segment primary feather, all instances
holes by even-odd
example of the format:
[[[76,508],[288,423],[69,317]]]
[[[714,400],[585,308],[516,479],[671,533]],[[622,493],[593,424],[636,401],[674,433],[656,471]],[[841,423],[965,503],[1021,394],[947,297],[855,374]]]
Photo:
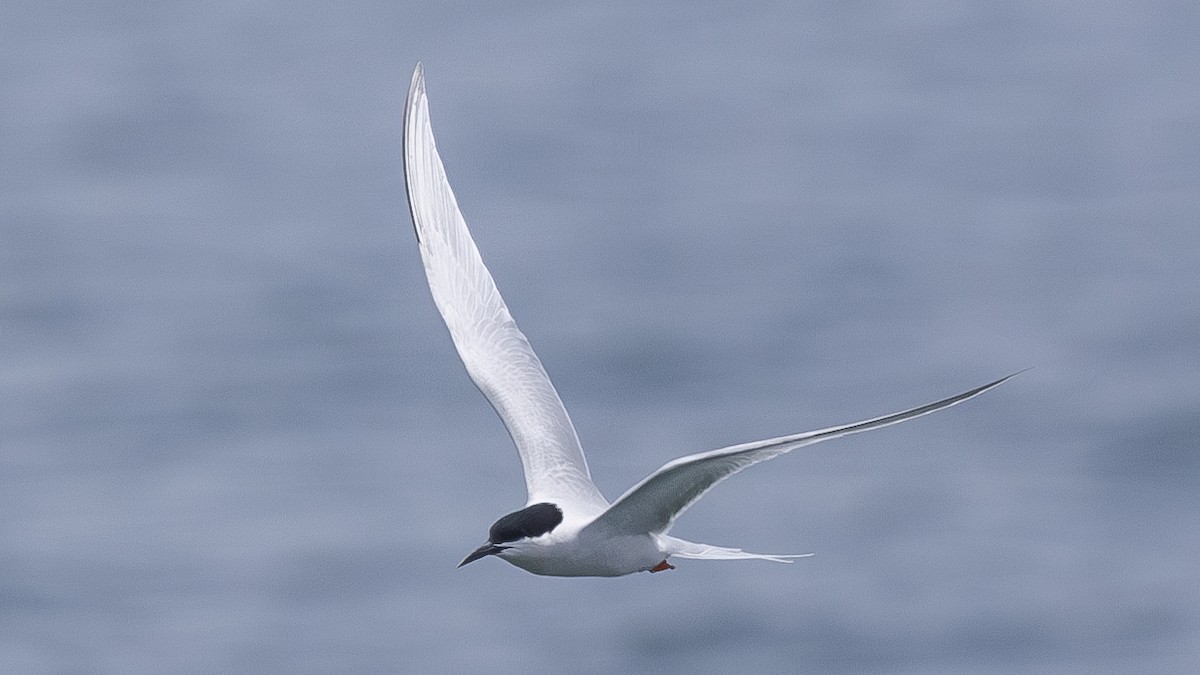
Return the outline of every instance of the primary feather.
[[[754,464],[768,460],[804,446],[909,420],[955,405],[987,391],[1010,379],[1014,374],[954,396],[907,410],[845,425],[742,444],[679,458],[668,463],[644,479],[624,494],[588,527],[604,528],[614,533],[632,533],[639,532],[666,533],[685,510],[718,482]]]
[[[408,201],[432,295],[470,377],[498,413],[514,441],[522,462],[530,504],[540,502],[568,504],[585,513],[597,513],[609,505],[592,481],[575,429],[541,362],[514,321],[470,235],[446,175],[432,132],[422,69],[418,63],[408,93],[404,131],[404,166]]]

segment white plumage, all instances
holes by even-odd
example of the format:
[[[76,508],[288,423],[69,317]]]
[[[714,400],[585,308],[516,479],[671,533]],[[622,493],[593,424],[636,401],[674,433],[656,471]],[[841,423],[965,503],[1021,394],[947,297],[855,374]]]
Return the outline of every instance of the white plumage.
[[[448,181],[433,136],[421,64],[416,65],[408,95],[404,123],[404,169],[410,209],[430,289],[469,375],[497,412],[515,442],[523,467],[528,493],[527,507],[502,519],[493,526],[488,541],[460,564],[494,554],[532,573],[561,576],[618,576],[634,572],[670,569],[667,558],[734,559],[753,558],[787,562],[798,555],[768,555],[684,541],[667,535],[678,516],[715,484],[745,468],[803,446],[912,419],[959,403],[1001,384],[1012,375],[940,401],[860,422],[728,447],[674,459],[644,479],[610,505],[592,482],[583,452],[569,416],[527,338],[516,325],[472,239]]]

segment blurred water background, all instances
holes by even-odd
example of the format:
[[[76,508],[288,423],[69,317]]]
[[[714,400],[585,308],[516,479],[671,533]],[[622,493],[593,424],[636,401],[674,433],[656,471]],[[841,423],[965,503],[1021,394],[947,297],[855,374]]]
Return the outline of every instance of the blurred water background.
[[[0,670],[13,673],[602,672],[1194,672],[1200,653],[1200,13],[1190,2],[612,3],[584,5],[269,1],[248,3],[8,2],[0,28]],[[685,453],[873,416],[942,397],[1030,365],[1034,369],[979,400],[913,423],[801,451],[725,482],[680,520],[677,535],[757,551],[818,553],[793,565],[683,561],[675,572],[610,580],[538,578],[493,559],[455,570],[495,518],[524,504],[519,464],[499,422],[465,376],[430,300],[406,212],[400,157],[402,103],[412,68],[424,61],[439,145],[480,249],[573,415],[599,486],[611,499],[663,462]]]

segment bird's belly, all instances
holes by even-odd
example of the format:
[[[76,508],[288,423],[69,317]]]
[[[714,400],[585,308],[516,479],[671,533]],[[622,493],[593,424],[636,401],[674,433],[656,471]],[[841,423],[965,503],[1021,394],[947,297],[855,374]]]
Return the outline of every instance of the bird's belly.
[[[555,544],[521,556],[505,557],[509,562],[534,574],[553,576],[590,576],[613,577],[649,570],[665,559],[666,555],[650,535],[599,539],[585,537]]]

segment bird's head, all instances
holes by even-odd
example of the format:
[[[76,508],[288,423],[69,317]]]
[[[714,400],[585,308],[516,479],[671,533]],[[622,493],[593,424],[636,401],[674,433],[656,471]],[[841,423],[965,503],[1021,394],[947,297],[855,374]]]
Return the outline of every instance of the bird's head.
[[[537,503],[502,517],[491,526],[487,543],[475,550],[460,563],[460,567],[489,555],[498,555],[507,550],[520,547],[529,540],[548,534],[563,521],[563,513],[557,505],[550,503]]]

